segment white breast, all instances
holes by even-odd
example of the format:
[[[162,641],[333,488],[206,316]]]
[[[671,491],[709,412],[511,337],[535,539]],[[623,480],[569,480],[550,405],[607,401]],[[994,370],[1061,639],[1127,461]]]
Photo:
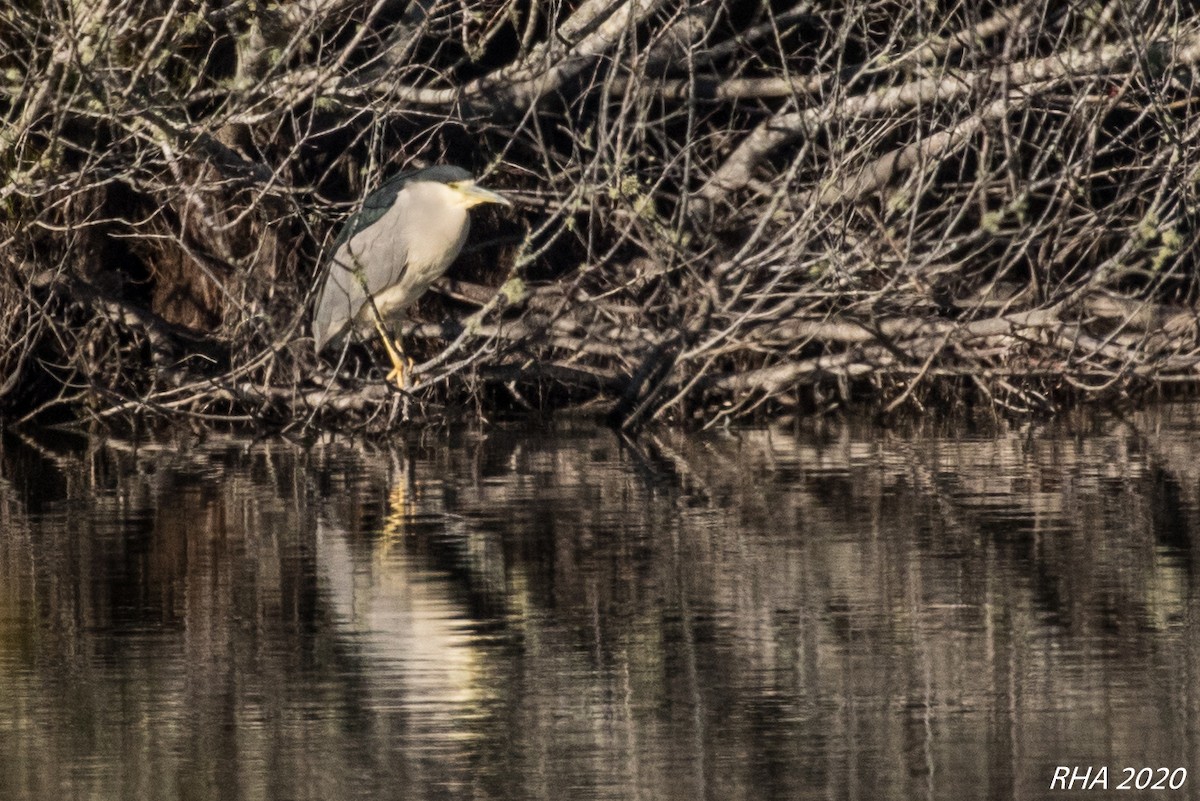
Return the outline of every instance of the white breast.
[[[469,218],[458,194],[441,183],[417,182],[400,193],[395,204],[373,225],[353,238],[349,244],[352,253],[358,254],[367,270],[371,290],[381,314],[389,317],[399,315],[410,306],[427,290],[430,283],[445,272],[462,249],[469,229]],[[358,319],[368,319],[369,309],[364,305],[357,312]]]

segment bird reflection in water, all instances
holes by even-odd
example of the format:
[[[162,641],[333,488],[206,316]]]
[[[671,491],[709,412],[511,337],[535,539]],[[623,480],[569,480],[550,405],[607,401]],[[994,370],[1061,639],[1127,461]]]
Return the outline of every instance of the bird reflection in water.
[[[378,708],[399,708],[413,711],[432,728],[445,729],[458,715],[472,715],[474,703],[482,697],[481,654],[472,631],[472,623],[453,580],[422,553],[413,524],[419,513],[419,483],[414,477],[411,463],[399,459],[394,461],[385,517],[377,531],[348,531],[325,519],[318,526],[318,553],[321,573],[340,628],[358,646],[363,659],[369,662],[362,670],[372,687],[372,704]]]

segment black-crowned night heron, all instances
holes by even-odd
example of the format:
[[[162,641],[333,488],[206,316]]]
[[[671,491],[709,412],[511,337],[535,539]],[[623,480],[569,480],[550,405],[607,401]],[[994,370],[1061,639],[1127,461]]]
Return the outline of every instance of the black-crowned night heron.
[[[477,186],[469,172],[454,166],[436,166],[396,175],[365,199],[362,208],[345,223],[335,242],[326,277],[315,308],[312,331],[318,353],[342,340],[350,331],[377,329],[394,367],[387,377],[403,389],[408,362],[398,342],[391,339],[384,320],[400,317],[450,265],[463,247],[469,228],[469,208],[486,202],[512,206],[506,198]]]

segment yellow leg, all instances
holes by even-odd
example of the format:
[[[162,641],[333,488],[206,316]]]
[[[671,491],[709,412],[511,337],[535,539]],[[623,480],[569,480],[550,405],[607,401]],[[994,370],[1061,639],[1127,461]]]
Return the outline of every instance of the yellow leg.
[[[382,317],[376,304],[365,276],[365,268],[351,252],[354,263],[354,275],[360,284],[366,296],[366,302],[371,313],[372,320],[393,365],[392,369],[385,378],[403,392],[406,388],[405,374],[413,367],[414,362],[405,355],[398,339],[392,339],[383,323]]]
[[[394,383],[399,390],[406,390],[406,374],[413,366],[413,361],[406,356],[398,340],[393,340],[383,325],[378,313],[372,315],[375,326],[392,363],[393,367],[386,377],[388,381]]]

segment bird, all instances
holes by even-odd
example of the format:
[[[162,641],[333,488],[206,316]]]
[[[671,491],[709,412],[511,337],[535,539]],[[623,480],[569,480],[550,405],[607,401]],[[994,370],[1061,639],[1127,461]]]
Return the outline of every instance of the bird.
[[[445,273],[462,248],[469,230],[469,208],[489,202],[509,207],[513,204],[502,195],[478,186],[469,171],[453,165],[439,165],[396,174],[365,198],[360,209],[346,221],[330,249],[324,281],[313,311],[312,332],[317,354],[341,343],[350,332],[369,333],[374,326],[394,367],[386,378],[402,390],[406,389],[406,375],[412,366],[398,341],[389,334],[384,320],[400,318],[428,289],[431,283]]]

